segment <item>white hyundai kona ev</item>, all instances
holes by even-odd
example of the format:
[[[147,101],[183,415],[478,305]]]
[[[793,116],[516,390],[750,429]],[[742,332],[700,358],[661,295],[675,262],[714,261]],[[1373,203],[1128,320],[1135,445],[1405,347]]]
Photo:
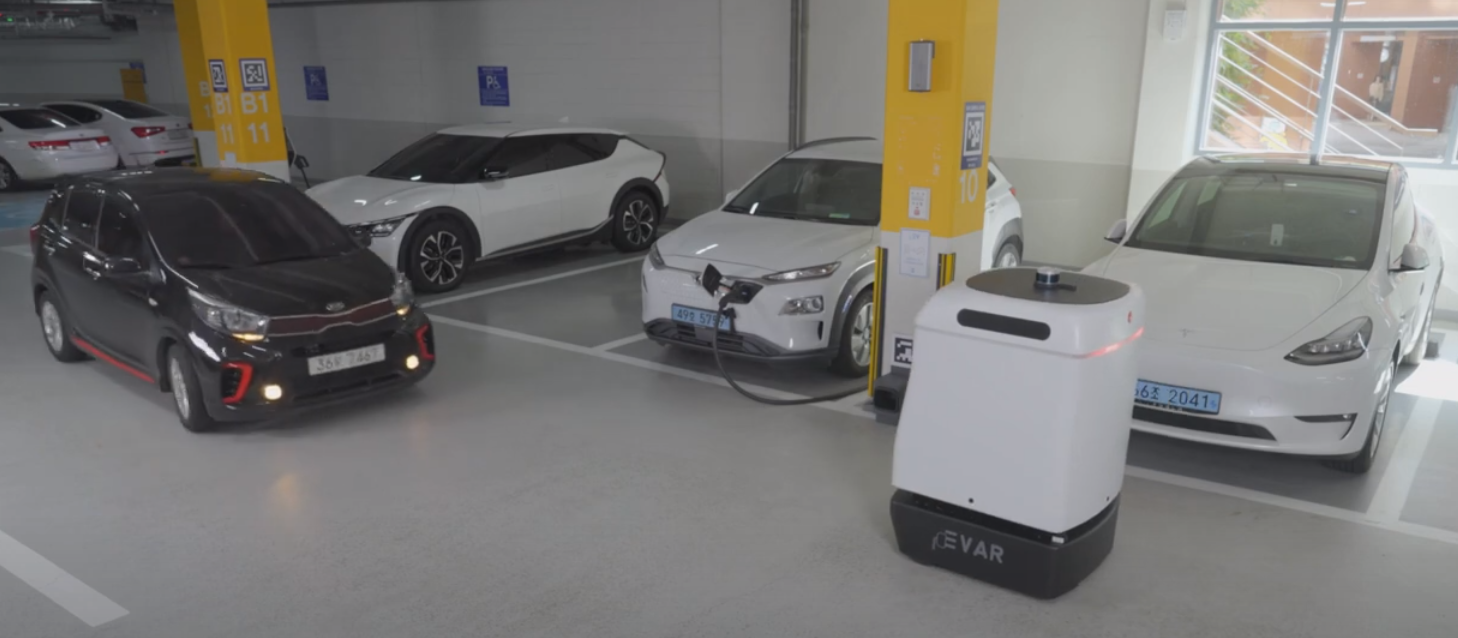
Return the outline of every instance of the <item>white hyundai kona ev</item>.
[[[121,158],[120,165],[137,167],[156,166],[180,166],[192,163],[195,158],[192,127],[189,118],[172,115],[143,103],[122,99],[98,99],[90,100],[49,102],[42,104],[45,108],[61,113],[86,126],[102,129],[111,139]]]
[[[1370,469],[1380,443],[1398,365],[1419,363],[1424,356],[1444,263],[1434,220],[1418,209],[1405,169],[1392,163],[1330,157],[1313,164],[1305,155],[1232,155],[1197,159],[1175,174],[1130,227],[1121,219],[1107,237],[1121,245],[1085,271],[1141,285],[1147,297],[1146,335],[1139,353],[1139,378],[1134,398],[1134,429],[1198,442],[1321,458],[1337,470],[1360,474]]]
[[[441,130],[407,147],[367,174],[324,183],[306,192],[383,259],[408,277],[418,291],[441,292],[459,287],[470,264],[478,260],[510,256],[569,244],[607,241],[623,252],[645,251],[652,245],[670,204],[670,189],[664,171],[666,157],[619,132],[597,129],[523,130],[496,125],[468,125]]]
[[[0,108],[0,192],[14,190],[26,182],[46,182],[67,176],[114,169],[119,157],[109,137],[100,129],[85,126],[58,113],[40,108]]]
[[[647,337],[660,343],[707,350],[713,345],[716,302],[697,281],[708,265],[714,265],[728,281],[751,279],[765,286],[748,305],[736,306],[737,319],[720,323],[717,337],[721,353],[748,359],[828,361],[831,371],[848,376],[864,376],[868,371],[872,342],[871,290],[881,204],[882,144],[873,138],[841,138],[809,143],[779,159],[750,181],[745,189],[730,194],[724,207],[695,218],[657,241],[643,267],[643,322]],[[1022,255],[1021,214],[1011,185],[999,169],[990,163],[987,199],[988,231],[999,251],[984,250],[984,265],[1011,266],[1019,264]]]

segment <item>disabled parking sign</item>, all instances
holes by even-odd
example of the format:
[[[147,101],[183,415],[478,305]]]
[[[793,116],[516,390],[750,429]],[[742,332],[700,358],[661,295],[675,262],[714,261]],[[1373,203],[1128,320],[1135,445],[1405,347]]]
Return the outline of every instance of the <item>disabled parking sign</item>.
[[[310,101],[329,101],[329,93],[326,69],[324,66],[303,66],[306,89],[306,99]]]
[[[510,107],[510,93],[507,66],[478,66],[478,77],[479,99],[481,106]]]

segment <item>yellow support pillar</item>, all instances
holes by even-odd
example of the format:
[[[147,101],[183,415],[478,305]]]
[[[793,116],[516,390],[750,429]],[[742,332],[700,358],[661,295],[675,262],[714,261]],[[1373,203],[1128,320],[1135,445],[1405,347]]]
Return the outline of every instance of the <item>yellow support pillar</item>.
[[[916,314],[936,290],[980,270],[984,217],[988,129],[990,125],[999,0],[889,0],[886,102],[880,244],[876,274],[876,333],[870,384],[896,367],[910,367]]]
[[[266,0],[177,0],[174,4],[194,129],[198,142],[199,160],[205,166],[239,167],[264,172],[286,181],[290,178],[283,124],[276,95],[276,78]]]

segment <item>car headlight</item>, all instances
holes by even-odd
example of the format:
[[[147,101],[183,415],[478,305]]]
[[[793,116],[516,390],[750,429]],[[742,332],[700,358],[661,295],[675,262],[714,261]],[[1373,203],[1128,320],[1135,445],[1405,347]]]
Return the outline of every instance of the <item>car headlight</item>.
[[[1306,343],[1287,355],[1286,360],[1303,365],[1323,365],[1348,361],[1360,358],[1366,353],[1373,328],[1373,321],[1369,318],[1364,317],[1352,320],[1323,338]]]
[[[270,323],[269,317],[237,307],[195,291],[189,290],[191,304],[196,314],[206,325],[244,341],[261,341],[266,334]]]
[[[838,269],[840,262],[781,272],[765,276],[765,280],[777,282],[787,282],[808,280],[828,277]]]
[[[390,296],[390,300],[398,315],[403,316],[408,314],[415,301],[412,285],[404,274],[398,274],[396,280],[394,287]]]
[[[798,298],[788,300],[780,312],[781,315],[799,315],[816,314],[822,312],[824,309],[823,297],[818,295]]]
[[[391,236],[410,216],[410,215],[363,224],[357,225],[356,228],[367,230],[370,236],[376,238],[382,238]]]
[[[665,267],[666,263],[663,259],[659,251],[658,245],[655,243],[650,249],[648,256],[649,262],[654,269],[660,269]]]

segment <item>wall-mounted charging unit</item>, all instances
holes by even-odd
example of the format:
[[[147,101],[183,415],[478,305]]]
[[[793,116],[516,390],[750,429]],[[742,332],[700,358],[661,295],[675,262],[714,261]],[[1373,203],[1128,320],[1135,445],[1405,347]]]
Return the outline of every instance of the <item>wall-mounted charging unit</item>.
[[[912,92],[929,92],[932,88],[932,64],[935,53],[935,41],[915,41],[910,44],[908,90]]]

